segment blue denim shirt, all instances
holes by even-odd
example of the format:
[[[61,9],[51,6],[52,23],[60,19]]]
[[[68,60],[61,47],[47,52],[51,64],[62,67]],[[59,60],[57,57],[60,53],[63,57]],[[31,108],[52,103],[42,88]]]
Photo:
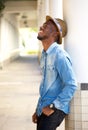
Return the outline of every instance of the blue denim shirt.
[[[70,58],[66,51],[62,49],[62,47],[55,42],[50,46],[46,52],[43,51],[42,53],[40,66],[41,66],[43,76],[42,79],[40,86],[40,96],[38,102],[36,111],[38,116],[41,115],[42,111],[42,108],[51,104],[52,103],[54,104],[56,108],[61,110],[65,112],[65,113],[69,113],[70,102],[72,98],[77,87],[77,83],[76,82],[74,73],[72,67],[72,63]]]

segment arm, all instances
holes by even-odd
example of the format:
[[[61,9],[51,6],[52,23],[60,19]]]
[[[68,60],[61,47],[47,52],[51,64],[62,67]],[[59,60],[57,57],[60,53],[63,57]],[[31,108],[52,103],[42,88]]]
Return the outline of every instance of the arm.
[[[56,67],[58,72],[61,80],[63,84],[63,88],[61,92],[58,96],[54,101],[53,103],[54,103],[57,108],[59,108],[59,107],[63,109],[63,106],[64,108],[67,104],[68,105],[72,98],[74,94],[76,89],[77,89],[77,85],[74,73],[73,71],[71,62],[69,57],[67,56],[63,56],[59,58],[57,56]]]

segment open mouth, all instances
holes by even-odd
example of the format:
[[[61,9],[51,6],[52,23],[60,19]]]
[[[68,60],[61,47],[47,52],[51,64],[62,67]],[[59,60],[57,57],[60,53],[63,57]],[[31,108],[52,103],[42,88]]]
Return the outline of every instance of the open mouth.
[[[43,33],[43,30],[39,30],[38,34],[39,34]]]

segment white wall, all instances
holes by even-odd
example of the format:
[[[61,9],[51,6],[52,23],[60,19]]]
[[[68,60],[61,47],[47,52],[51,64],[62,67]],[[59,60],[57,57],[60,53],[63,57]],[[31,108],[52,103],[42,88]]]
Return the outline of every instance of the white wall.
[[[68,34],[66,38],[65,39],[65,48],[70,54],[72,58],[73,62],[73,66],[75,70],[78,82],[83,83],[84,83],[88,82],[88,0],[63,0],[64,5],[63,10],[64,8],[64,19],[66,20],[68,27]]]
[[[1,56],[0,54],[0,60],[1,62],[6,60],[11,57],[12,54],[13,56],[13,52],[14,54],[19,47],[19,38],[17,26],[17,22],[15,16],[11,14],[5,14],[7,15],[3,15],[1,18],[1,31],[0,38],[1,36],[0,41],[1,41],[0,44],[0,52]]]

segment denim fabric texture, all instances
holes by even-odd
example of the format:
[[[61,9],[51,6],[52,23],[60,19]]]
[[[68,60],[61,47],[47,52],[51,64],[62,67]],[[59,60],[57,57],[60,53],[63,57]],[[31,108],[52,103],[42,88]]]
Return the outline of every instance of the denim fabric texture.
[[[42,80],[40,86],[40,95],[37,106],[36,111],[38,116],[40,116],[42,112],[42,108],[51,104],[52,102],[56,108],[60,110],[61,110],[67,114],[70,112],[70,102],[73,96],[75,91],[77,88],[77,83],[75,77],[74,71],[73,71],[71,59],[68,53],[63,49],[61,45],[59,45],[55,42],[50,46],[46,52],[43,50],[40,63],[41,68],[42,72]]]

